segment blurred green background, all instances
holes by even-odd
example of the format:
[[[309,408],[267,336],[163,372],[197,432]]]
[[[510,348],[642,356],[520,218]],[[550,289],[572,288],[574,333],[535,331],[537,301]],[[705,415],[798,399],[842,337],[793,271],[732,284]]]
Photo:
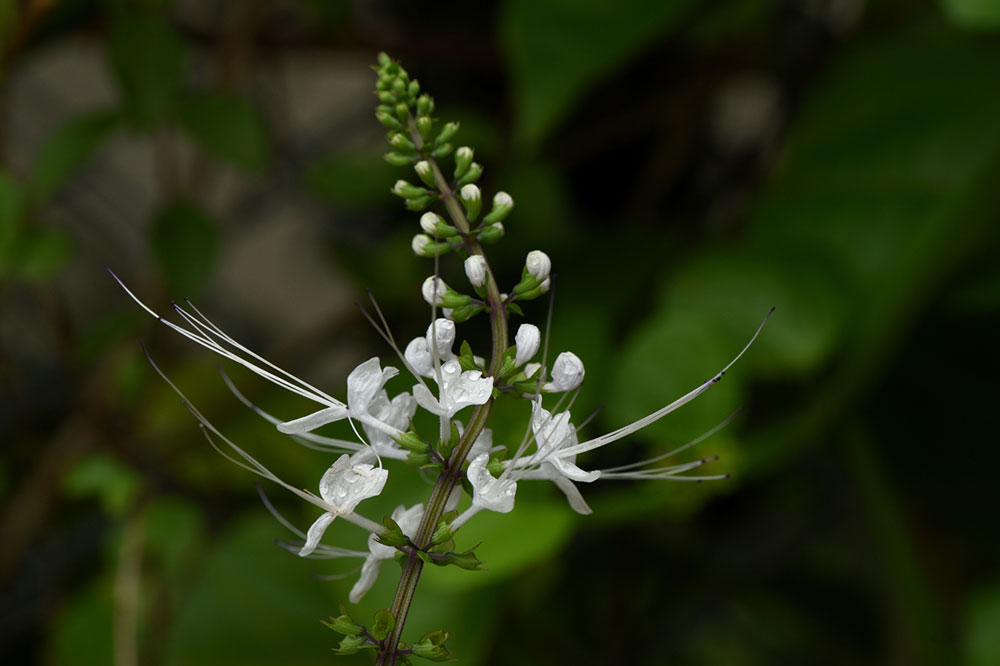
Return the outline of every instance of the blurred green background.
[[[462,121],[457,143],[476,147],[486,195],[506,189],[517,203],[491,261],[512,285],[530,248],[548,251],[558,276],[552,351],[571,349],[587,364],[587,381],[573,414],[604,407],[587,432],[602,433],[656,409],[712,375],[740,348],[772,305],[778,310],[753,348],[714,390],[640,434],[580,460],[590,470],[653,455],[708,430],[743,405],[736,421],[691,454],[722,456],[707,469],[733,478],[708,484],[604,482],[582,488],[595,515],[578,517],[551,484],[523,484],[513,515],[481,515],[467,528],[489,572],[430,571],[422,582],[406,635],[443,627],[464,664],[1000,664],[1000,578],[995,377],[1000,366],[1000,3],[995,0],[506,0],[484,3],[290,0],[0,1],[0,499],[0,662],[11,664],[329,664],[338,637],[320,625],[353,584],[352,564],[298,559],[273,544],[293,537],[262,508],[249,475],[212,452],[184,407],[142,358],[139,341],[217,426],[292,483],[312,489],[330,457],[297,447],[239,404],[216,372],[217,359],[143,315],[104,271],[107,263],[157,310],[189,295],[229,333],[282,366],[340,396],[347,371],[375,353],[391,364],[391,353],[353,307],[371,288],[400,340],[422,334],[428,316],[418,286],[432,268],[408,248],[417,221],[388,190],[396,178],[414,176],[382,163],[383,129],[374,121],[371,64],[380,49],[392,53],[436,97],[439,116]],[[237,368],[226,367],[249,397],[285,419],[311,408]],[[431,486],[401,467],[386,495],[361,507],[374,517]],[[398,569],[388,562],[358,614],[389,606]],[[279,510],[303,527],[316,513],[273,488],[265,488]],[[504,443],[523,427],[522,411],[500,411],[496,439]],[[363,550],[364,534],[335,523],[326,542]],[[526,315],[541,324],[546,304],[533,302]],[[461,329],[484,350],[481,326]]]

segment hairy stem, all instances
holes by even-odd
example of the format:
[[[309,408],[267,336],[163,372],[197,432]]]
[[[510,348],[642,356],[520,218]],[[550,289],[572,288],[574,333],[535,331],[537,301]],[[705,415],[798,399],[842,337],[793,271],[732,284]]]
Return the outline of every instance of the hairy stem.
[[[477,407],[471,417],[457,447],[453,451],[434,487],[428,500],[423,517],[413,541],[418,548],[425,549],[430,545],[433,534],[444,512],[447,501],[460,478],[462,466],[472,446],[485,426],[493,406],[493,397]],[[423,567],[423,561],[411,550],[406,559],[391,609],[395,622],[394,628],[385,641],[376,666],[391,666],[397,664],[397,649],[407,616]],[[492,352],[489,374],[496,377],[499,372],[508,343],[508,329],[506,311],[495,279],[487,261],[487,300],[492,332]],[[470,235],[470,226],[450,184],[435,161],[429,158],[437,186],[446,210],[453,224],[458,229],[468,254],[485,255],[477,239]],[[410,135],[419,148],[422,144],[422,140],[411,120]]]

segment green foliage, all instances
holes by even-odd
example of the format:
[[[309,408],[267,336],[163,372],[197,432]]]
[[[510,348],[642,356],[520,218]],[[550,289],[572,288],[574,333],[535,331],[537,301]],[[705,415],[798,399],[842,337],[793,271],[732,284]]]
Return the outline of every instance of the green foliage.
[[[77,664],[81,666],[105,666],[114,662],[113,640],[113,606],[110,592],[105,585],[98,583],[87,586],[72,598],[55,618],[52,629],[52,638],[48,648],[50,664]]]
[[[197,295],[205,288],[213,271],[218,250],[218,237],[217,224],[199,207],[191,202],[179,200],[167,204],[154,218],[151,231],[152,250],[172,293],[180,295]]]
[[[268,144],[263,122],[256,107],[251,104],[249,100],[233,95],[217,93],[188,93],[177,100],[177,117],[179,125],[206,151],[227,162],[249,173],[259,173],[265,168],[268,158]]]
[[[390,610],[387,608],[379,611],[375,614],[373,623],[371,633],[377,640],[381,641],[385,639],[393,629],[395,625],[395,618]]]
[[[183,83],[186,61],[183,44],[164,18],[120,13],[114,23],[108,43],[110,65],[121,92],[124,111],[132,122],[139,127],[147,127],[168,120],[173,113],[177,96]]]
[[[1000,4],[993,0],[938,0],[943,12],[947,19],[957,26],[973,30],[987,31],[1000,29]]]
[[[29,196],[33,204],[41,203],[52,195],[62,183],[84,163],[103,143],[117,127],[120,121],[120,115],[115,111],[97,111],[83,114],[73,118],[56,129],[45,141],[34,163],[26,185]]]
[[[1000,585],[993,583],[977,591],[967,605],[964,635],[964,666],[988,666],[1000,663]]]
[[[692,0],[632,0],[614,3],[598,0],[511,0],[506,3],[502,20],[503,43],[508,56],[516,99],[518,136],[528,147],[538,144],[602,78],[642,51],[667,31],[698,4]]]
[[[121,515],[127,511],[141,488],[141,479],[131,468],[104,453],[93,453],[76,463],[64,479],[63,491],[69,496],[76,498],[86,498],[93,497],[98,499],[106,512],[113,515]]]

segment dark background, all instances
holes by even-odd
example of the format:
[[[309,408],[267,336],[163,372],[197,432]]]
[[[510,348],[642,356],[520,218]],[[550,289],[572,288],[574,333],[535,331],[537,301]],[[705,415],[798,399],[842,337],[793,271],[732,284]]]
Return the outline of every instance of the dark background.
[[[778,309],[753,348],[712,391],[646,431],[579,460],[588,470],[652,456],[713,427],[741,405],[741,416],[690,454],[722,456],[706,470],[732,478],[707,484],[601,482],[582,488],[595,514],[577,517],[551,484],[522,484],[513,514],[478,516],[467,529],[489,571],[433,570],[421,583],[407,637],[441,627],[453,633],[448,645],[465,664],[1000,664],[996,395],[1000,325],[1000,6],[989,0],[717,0],[506,0],[501,2],[135,1],[32,0],[0,3],[0,433],[0,662],[14,664],[328,664],[338,637],[319,624],[354,583],[353,563],[300,560],[272,543],[290,537],[257,500],[252,476],[213,453],[179,400],[144,361],[138,342],[218,427],[295,485],[312,488],[330,457],[296,447],[239,404],[216,373],[216,359],[143,315],[103,270],[107,263],[156,310],[189,295],[229,333],[287,369],[339,396],[349,369],[375,353],[391,364],[393,356],[353,305],[371,289],[401,341],[422,333],[428,315],[418,285],[433,268],[408,248],[418,218],[388,192],[395,179],[415,176],[382,163],[383,131],[373,118],[374,55],[388,50],[436,97],[439,118],[462,121],[456,144],[475,147],[486,198],[502,188],[517,201],[503,241],[489,255],[502,281],[515,282],[528,249],[545,249],[559,275],[551,350],[572,349],[588,367],[575,419],[604,406],[586,432],[603,433],[656,409],[708,378],[738,351],[772,305]],[[311,407],[237,368],[226,368],[249,397],[286,419]],[[373,517],[430,492],[427,484],[401,466],[385,496],[360,508]],[[398,570],[390,561],[357,612],[363,618],[390,603]],[[296,525],[307,526],[316,512],[270,486],[271,499]],[[523,429],[523,412],[501,410],[494,425],[499,444]],[[357,528],[334,524],[326,542],[364,550]],[[460,329],[484,353],[483,329],[474,323]],[[528,319],[542,324],[546,304],[529,305]]]

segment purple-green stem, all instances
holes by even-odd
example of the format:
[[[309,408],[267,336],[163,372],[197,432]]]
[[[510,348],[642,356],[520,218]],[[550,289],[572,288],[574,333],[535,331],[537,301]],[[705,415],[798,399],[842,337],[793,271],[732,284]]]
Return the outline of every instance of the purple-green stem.
[[[493,405],[493,397],[475,409],[458,444],[434,486],[413,542],[421,550],[427,548],[442,516],[448,499],[459,480],[462,466],[473,444],[485,426]],[[391,609],[395,622],[394,627],[383,643],[376,666],[394,666],[397,661],[397,649],[424,563],[412,550],[407,556]],[[498,286],[487,261],[487,300],[492,332],[492,355],[488,375],[496,377],[499,372],[508,343],[508,332],[506,308],[501,298]],[[445,209],[459,233],[469,254],[477,254],[485,257],[478,240],[470,235],[470,225],[454,192],[435,161],[428,157]],[[411,119],[410,134],[419,149],[422,140]]]

